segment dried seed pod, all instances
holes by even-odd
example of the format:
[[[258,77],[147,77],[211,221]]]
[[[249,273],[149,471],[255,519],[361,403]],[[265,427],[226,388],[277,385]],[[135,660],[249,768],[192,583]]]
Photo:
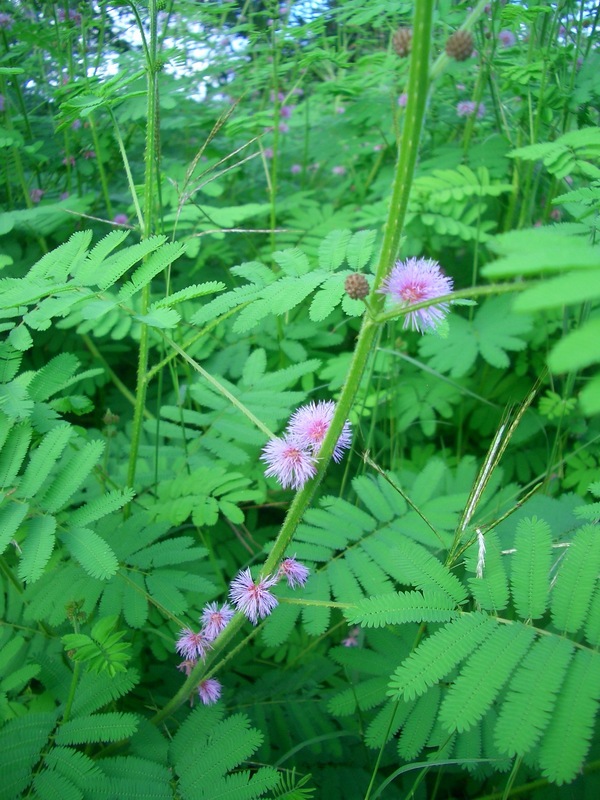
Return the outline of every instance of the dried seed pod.
[[[450,36],[446,43],[445,49],[448,56],[458,61],[465,61],[472,55],[474,48],[473,38],[470,32],[463,30],[459,30]]]
[[[408,56],[411,50],[413,32],[411,27],[402,27],[397,29],[392,38],[392,44],[395,51],[399,57],[404,58]]]
[[[370,290],[369,285],[365,277],[359,273],[353,273],[346,278],[345,283],[345,290],[349,297],[353,299],[363,299],[368,295]]]

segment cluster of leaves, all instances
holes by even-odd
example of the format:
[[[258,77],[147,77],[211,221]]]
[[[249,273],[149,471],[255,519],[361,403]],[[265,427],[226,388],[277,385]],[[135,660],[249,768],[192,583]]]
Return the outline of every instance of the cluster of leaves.
[[[598,538],[600,276],[597,237],[600,191],[596,22],[588,8],[491,4],[491,13],[473,27],[477,55],[463,63],[439,56],[405,225],[401,256],[436,257],[459,289],[501,279],[520,291],[482,299],[477,307],[454,305],[444,328],[421,339],[395,322],[383,327],[351,412],[355,450],[344,465],[331,468],[288,551],[312,569],[302,594],[279,586],[276,610],[218,666],[224,697],[216,706],[180,707],[159,727],[152,718],[182,686],[173,646],[179,628],[196,626],[204,603],[223,598],[235,572],[268,553],[290,497],[265,478],[258,458],[268,431],[279,432],[294,409],[309,398],[333,399],[344,382],[365,304],[344,294],[346,276],[358,271],[372,284],[404,111],[409,59],[398,59],[389,43],[394,28],[409,24],[413,4],[345,0],[318,10],[310,4],[238,3],[163,3],[160,63],[144,62],[150,35],[145,5],[71,3],[67,9],[21,0],[0,16],[0,210],[0,574],[0,798],[276,798],[412,796],[425,774],[421,796],[439,796],[436,780],[444,780],[448,796],[475,797],[540,778],[583,797],[598,781],[576,779],[597,757],[596,715],[600,682],[600,550]],[[541,384],[498,468],[477,476],[488,443],[507,427],[506,408],[523,402]],[[466,17],[462,5],[440,4],[434,35],[434,58]],[[145,160],[153,166],[155,235],[147,235],[140,206]],[[160,70],[159,115],[146,120],[149,67]],[[136,413],[143,415],[133,481],[128,473]],[[483,103],[481,115],[457,116],[458,102]],[[141,341],[148,354],[148,370],[135,376]],[[141,49],[127,31],[140,22]]]

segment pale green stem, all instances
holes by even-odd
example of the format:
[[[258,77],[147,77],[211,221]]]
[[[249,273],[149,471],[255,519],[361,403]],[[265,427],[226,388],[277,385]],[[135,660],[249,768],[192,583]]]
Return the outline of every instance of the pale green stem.
[[[472,299],[476,297],[481,297],[518,292],[529,288],[534,285],[534,282],[523,282],[516,284],[492,284],[488,286],[473,287],[444,295],[431,300],[423,301],[405,306],[397,306],[374,317],[374,322],[379,323],[392,321],[406,315],[431,306],[435,306],[444,303],[451,303],[463,299]]]

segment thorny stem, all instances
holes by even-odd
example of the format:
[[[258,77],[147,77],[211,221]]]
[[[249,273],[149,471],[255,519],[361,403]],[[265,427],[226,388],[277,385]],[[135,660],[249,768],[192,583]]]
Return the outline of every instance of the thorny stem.
[[[157,0],[149,0],[148,9],[150,32],[147,50],[147,121],[145,158],[144,213],[142,228],[142,238],[147,238],[151,235],[153,227],[154,191],[154,181],[156,149],[158,138],[157,122],[158,100],[158,71]],[[149,327],[142,324],[138,358],[136,399],[132,429],[132,436],[127,478],[127,485],[133,487],[134,483],[144,414],[147,385],[147,372],[149,349]],[[146,315],[150,300],[150,283],[142,289],[140,315]]]

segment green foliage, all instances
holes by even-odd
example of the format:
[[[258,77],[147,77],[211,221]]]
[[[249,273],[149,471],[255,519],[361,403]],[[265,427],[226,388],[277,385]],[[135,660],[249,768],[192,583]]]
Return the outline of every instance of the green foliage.
[[[0,800],[84,800],[204,798],[467,798],[532,794],[553,799],[567,781],[572,798],[595,795],[600,632],[598,443],[600,399],[598,211],[600,207],[597,21],[589,4],[528,5],[436,3],[431,43],[412,17],[432,10],[430,3],[341,2],[325,4],[197,3],[85,4],[64,7],[23,0],[2,14],[0,86],[0,529]],[[316,460],[317,478],[293,496],[265,473],[262,449],[271,432],[281,437],[295,408],[318,400],[334,400],[352,424],[353,444],[340,464]],[[373,291],[393,262],[411,257],[437,260],[460,293],[442,326],[422,337],[399,321],[380,324],[383,296],[375,290],[365,302],[346,295],[345,278],[359,272]],[[196,664],[174,650],[183,628],[197,634],[207,602],[225,603],[232,577],[247,566],[276,574],[284,551],[311,568],[306,587],[274,586],[278,607],[252,629],[239,613]],[[444,54],[448,34],[463,28],[474,36],[475,54],[461,63]],[[413,25],[412,54],[402,59],[394,52],[393,31]],[[221,701],[206,706],[197,685],[208,678],[221,681]]]
[[[242,799],[259,797],[277,785],[279,777],[276,771],[268,767],[262,767],[252,774],[247,770],[228,775],[227,772],[237,767],[256,751],[262,740],[261,734],[249,726],[248,718],[240,714],[223,719],[223,710],[216,707],[209,709],[199,708],[190,715],[173,740],[170,753],[182,797],[189,799],[203,797],[216,797],[226,792],[228,796]]]
[[[85,663],[90,671],[100,673],[106,671],[112,678],[118,672],[126,672],[128,662],[131,656],[128,651],[132,645],[122,641],[126,632],[114,630],[119,620],[115,617],[106,617],[97,622],[92,629],[90,636],[81,633],[67,634],[61,638],[66,649],[70,651],[70,656],[74,661]]]

